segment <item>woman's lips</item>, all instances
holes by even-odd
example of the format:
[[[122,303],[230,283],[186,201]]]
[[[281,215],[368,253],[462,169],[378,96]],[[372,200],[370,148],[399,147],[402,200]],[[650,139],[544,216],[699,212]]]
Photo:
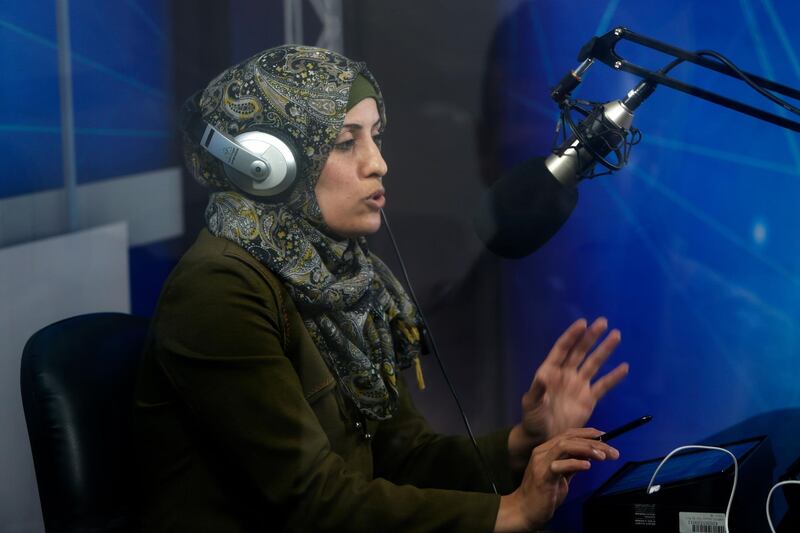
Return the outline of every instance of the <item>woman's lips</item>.
[[[385,190],[381,189],[366,198],[365,201],[368,205],[376,209],[381,209],[384,207],[386,199],[385,198]]]

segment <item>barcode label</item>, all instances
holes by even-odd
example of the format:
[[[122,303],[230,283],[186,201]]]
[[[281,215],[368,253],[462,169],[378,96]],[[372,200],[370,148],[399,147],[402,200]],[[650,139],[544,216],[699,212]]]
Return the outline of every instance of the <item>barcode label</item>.
[[[725,533],[725,513],[707,513],[685,512],[679,512],[679,533]]]
[[[692,533],[724,533],[724,526],[721,526],[713,524],[706,524],[701,523],[697,524],[692,524]]]

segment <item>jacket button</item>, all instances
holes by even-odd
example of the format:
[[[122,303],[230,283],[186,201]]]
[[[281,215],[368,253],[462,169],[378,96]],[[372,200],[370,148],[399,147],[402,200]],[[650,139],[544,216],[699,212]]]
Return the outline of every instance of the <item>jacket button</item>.
[[[371,433],[365,433],[364,435],[364,439],[367,440],[371,440],[373,436],[372,435]]]
[[[361,429],[362,427],[362,423],[360,421],[356,421],[354,425],[355,427],[355,429]]]

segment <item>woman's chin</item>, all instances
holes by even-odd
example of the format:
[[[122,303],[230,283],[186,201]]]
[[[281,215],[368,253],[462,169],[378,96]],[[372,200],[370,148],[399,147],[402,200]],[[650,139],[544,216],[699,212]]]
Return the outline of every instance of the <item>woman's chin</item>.
[[[361,237],[371,235],[379,231],[381,224],[381,219],[379,214],[376,216],[372,217],[355,227],[349,232],[351,237]]]
[[[342,238],[351,238],[368,236],[377,232],[381,226],[381,218],[379,212],[361,218],[348,224],[332,224],[326,220],[326,223],[331,231]]]
[[[353,230],[349,236],[354,237],[362,237],[366,236],[371,235],[379,231],[381,223],[379,218],[378,221],[369,225],[365,225],[357,229]]]

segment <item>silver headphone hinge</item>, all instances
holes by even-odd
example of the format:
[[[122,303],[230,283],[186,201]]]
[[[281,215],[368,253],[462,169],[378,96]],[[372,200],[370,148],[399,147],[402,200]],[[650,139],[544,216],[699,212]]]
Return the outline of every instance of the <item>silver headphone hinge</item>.
[[[270,168],[268,164],[264,161],[256,160],[251,163],[250,168],[250,174],[254,180],[258,182],[262,182],[268,178],[270,174]]]

